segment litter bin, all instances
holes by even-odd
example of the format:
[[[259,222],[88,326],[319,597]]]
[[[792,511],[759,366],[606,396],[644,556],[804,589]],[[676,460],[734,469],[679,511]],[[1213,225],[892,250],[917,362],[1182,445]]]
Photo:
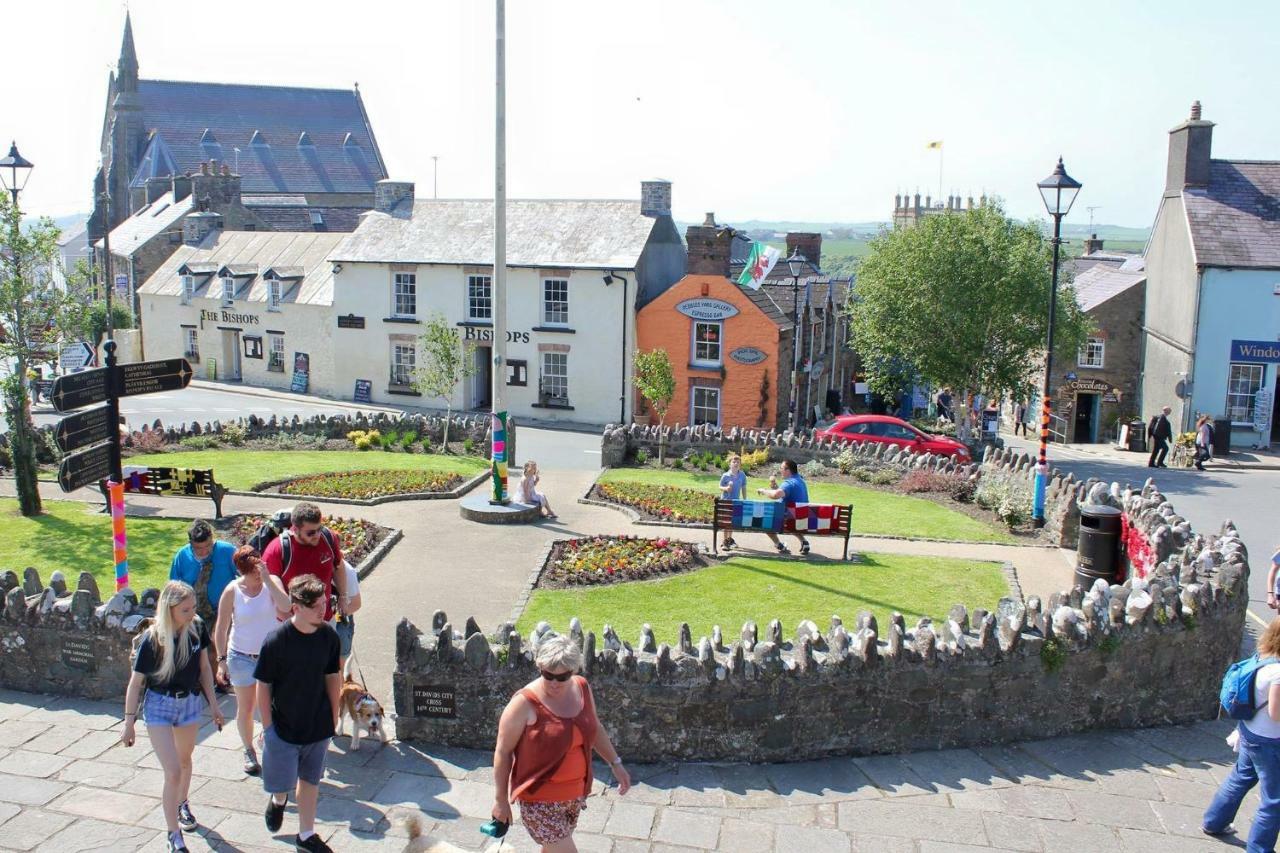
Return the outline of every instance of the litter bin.
[[[1146,423],[1140,419],[1134,419],[1128,423],[1128,437],[1127,450],[1134,452],[1139,452],[1143,453],[1147,452],[1146,437]]]
[[[1232,420],[1228,417],[1214,419],[1213,424],[1214,435],[1213,444],[1213,455],[1217,457],[1229,455],[1230,451],[1232,428]]]
[[[1083,586],[1087,591],[1098,578],[1103,578],[1108,584],[1119,583],[1119,549],[1121,530],[1121,511],[1110,506],[1086,504],[1080,507],[1080,522],[1075,585]]]

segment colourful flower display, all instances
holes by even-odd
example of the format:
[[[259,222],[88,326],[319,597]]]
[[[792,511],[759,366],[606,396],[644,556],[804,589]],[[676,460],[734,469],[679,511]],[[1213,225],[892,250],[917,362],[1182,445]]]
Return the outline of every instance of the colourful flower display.
[[[345,560],[357,566],[387,535],[387,529],[367,520],[339,517],[328,517],[323,523],[336,535]],[[220,536],[239,545],[246,544],[251,536],[268,520],[268,516],[257,514],[241,514],[224,520],[226,526],[218,531]]]
[[[603,535],[559,541],[554,545],[540,583],[545,586],[559,586],[603,584],[642,579],[689,570],[700,565],[695,546],[663,537],[655,539]]]
[[[297,478],[281,485],[279,489],[281,494],[318,497],[364,500],[392,495],[449,491],[462,482],[462,477],[457,474],[428,469],[411,470],[380,470],[324,473]]]
[[[672,486],[651,484],[631,481],[611,481],[597,483],[597,493],[606,500],[632,507],[660,520],[682,523],[711,523],[714,511],[714,497],[709,493]]]

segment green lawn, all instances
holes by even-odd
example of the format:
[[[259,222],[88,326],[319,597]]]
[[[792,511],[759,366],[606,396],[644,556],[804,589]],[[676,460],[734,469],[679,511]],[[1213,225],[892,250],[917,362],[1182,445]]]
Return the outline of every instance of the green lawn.
[[[27,566],[36,567],[46,585],[54,570],[62,570],[70,587],[74,588],[81,571],[93,572],[104,596],[110,595],[115,589],[111,522],[109,516],[96,512],[100,505],[61,501],[44,501],[45,514],[34,518],[21,517],[16,499],[4,498],[0,500],[0,569],[13,569],[20,575]],[[190,521],[179,519],[127,518],[126,527],[131,586],[137,593],[148,587],[161,587],[166,582],[173,553],[187,542],[185,532]]]
[[[927,499],[844,485],[818,482],[809,484],[809,497],[816,502],[853,505],[853,535],[885,535],[935,539],[1011,543],[1016,540],[1008,533]],[[719,472],[713,473],[651,468],[618,468],[606,471],[600,479],[612,481],[635,481],[674,486],[718,494]],[[755,488],[767,486],[767,478],[748,475],[747,496],[753,498]]]
[[[806,563],[788,559],[735,557],[722,564],[659,580],[561,590],[536,590],[517,626],[524,635],[542,619],[564,631],[573,615],[600,637],[604,623],[611,624],[623,639],[634,643],[642,624],[651,623],[659,642],[677,643],[680,622],[688,622],[695,642],[719,623],[729,643],[737,637],[744,621],[755,620],[762,634],[770,620],[780,618],[786,638],[791,638],[800,619],[811,619],[825,631],[833,614],[852,626],[860,609],[874,612],[883,630],[892,611],[900,611],[911,625],[922,616],[943,619],[955,603],[991,610],[1010,591],[999,564],[980,561],[871,553],[860,555],[860,563],[824,562]]]
[[[147,465],[213,469],[217,480],[233,490],[247,490],[258,483],[311,474],[365,470],[429,469],[460,474],[465,477],[473,476],[489,466],[485,460],[475,457],[429,454],[411,454],[376,450],[364,451],[263,451],[236,449],[190,451],[132,456],[125,460],[125,465]]]

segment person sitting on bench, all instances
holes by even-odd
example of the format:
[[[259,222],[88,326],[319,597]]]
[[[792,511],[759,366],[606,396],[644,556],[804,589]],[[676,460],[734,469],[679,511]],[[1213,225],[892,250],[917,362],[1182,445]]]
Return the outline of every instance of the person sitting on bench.
[[[782,464],[783,479],[779,487],[757,489],[757,493],[768,498],[781,501],[789,507],[799,503],[808,504],[807,484],[799,474],[796,462],[787,458]],[[776,533],[768,530],[766,534],[774,544],[779,554],[786,555],[791,553],[789,548],[780,542]],[[810,546],[803,534],[796,530],[794,534],[800,541],[799,553],[806,556],[810,551]]]

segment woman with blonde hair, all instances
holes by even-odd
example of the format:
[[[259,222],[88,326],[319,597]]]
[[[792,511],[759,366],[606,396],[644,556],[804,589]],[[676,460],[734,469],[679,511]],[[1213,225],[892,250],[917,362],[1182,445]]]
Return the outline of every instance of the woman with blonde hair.
[[[537,462],[529,459],[523,466],[522,477],[518,486],[516,500],[521,503],[531,506],[535,505],[540,506],[542,514],[549,519],[557,518],[544,493],[537,490],[537,486],[540,480]]]
[[[149,738],[164,772],[162,803],[167,829],[167,851],[187,851],[182,831],[194,831],[198,824],[187,801],[192,771],[192,754],[205,702],[210,708],[214,722],[220,730],[225,720],[215,700],[213,675],[205,649],[211,644],[207,628],[196,614],[196,596],[192,587],[180,581],[169,581],[160,593],[154,621],[141,636],[125,698],[125,721],[121,739],[126,748],[135,743],[135,726],[140,703]]]
[[[1257,784],[1260,788],[1261,802],[1255,814],[1246,849],[1250,853],[1262,853],[1273,850],[1280,831],[1280,616],[1267,626],[1257,644],[1257,656],[1263,665],[1255,671],[1254,706],[1257,710],[1252,719],[1239,721],[1235,735],[1238,754],[1235,766],[1219,789],[1203,818],[1202,829],[1206,835],[1221,836],[1233,834],[1236,830],[1231,824],[1245,795]]]
[[[544,853],[577,853],[572,835],[592,787],[591,757],[593,750],[606,760],[622,794],[626,794],[632,782],[606,731],[598,724],[592,692],[586,679],[576,674],[584,663],[581,649],[567,637],[549,636],[540,643],[534,658],[541,675],[514,695],[501,715],[494,758],[495,800],[492,815],[497,822],[510,825],[512,817],[511,802],[519,802],[522,823]]]

